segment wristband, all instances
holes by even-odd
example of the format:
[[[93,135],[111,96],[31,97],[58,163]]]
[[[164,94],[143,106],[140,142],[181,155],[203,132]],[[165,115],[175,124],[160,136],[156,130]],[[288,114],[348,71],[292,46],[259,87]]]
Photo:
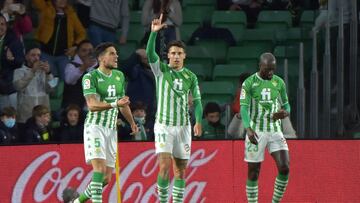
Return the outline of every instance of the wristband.
[[[118,108],[117,101],[117,100],[114,102],[110,103],[111,107],[114,108]]]

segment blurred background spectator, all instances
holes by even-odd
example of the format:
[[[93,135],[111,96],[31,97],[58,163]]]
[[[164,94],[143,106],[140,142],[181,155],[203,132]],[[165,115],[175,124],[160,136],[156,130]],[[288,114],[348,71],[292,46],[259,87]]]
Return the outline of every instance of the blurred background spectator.
[[[149,129],[148,135],[151,140],[154,136],[153,130],[155,119],[156,106],[155,101],[155,79],[150,67],[144,48],[136,49],[136,52],[132,54],[125,64],[122,66],[122,70],[128,81],[126,89],[126,93],[130,98],[131,103],[141,102],[147,105],[146,118],[145,128]]]
[[[49,1],[41,0],[32,0],[33,3],[40,12],[39,26],[35,35],[36,39],[41,42],[42,58],[49,62],[51,68],[51,72],[62,80],[64,80],[65,65],[70,61],[68,58],[75,55],[76,45],[86,38],[86,34],[85,30],[72,6],[68,4],[67,0],[53,0]]]
[[[82,77],[87,73],[96,68],[97,64],[96,60],[93,55],[93,46],[89,40],[84,40],[79,43],[77,49],[76,54],[71,62],[66,65],[65,72],[65,80],[64,91],[63,96],[62,107],[65,108],[70,104],[75,104],[79,106],[83,111],[86,106],[85,103],[85,99],[82,92]]]
[[[27,120],[24,134],[27,143],[43,143],[52,141],[56,141],[52,130],[50,125],[51,119],[50,109],[46,106],[42,105],[38,105],[33,108],[33,115]]]
[[[77,15],[82,24],[85,28],[88,28],[90,21],[90,11],[92,0],[76,0],[74,4],[74,6],[76,9]]]
[[[128,0],[119,0],[115,1],[111,0],[103,0],[101,1],[92,1],[90,9],[90,24],[88,28],[88,35],[91,42],[95,46],[102,42],[115,42],[117,39],[116,33],[119,28],[121,29],[121,34],[117,42],[121,44],[126,44],[129,27],[129,11]]]
[[[18,131],[16,124],[16,112],[15,108],[11,107],[5,107],[1,109],[0,116],[0,144],[13,144],[19,142],[19,138]]]
[[[54,78],[50,70],[49,62],[40,60],[41,52],[39,44],[35,42],[29,43],[26,48],[26,60],[22,67],[15,70],[14,74],[13,83],[16,90],[18,91],[17,96],[17,111],[18,109],[17,121],[18,121],[20,130],[22,131],[25,123],[33,114],[33,107],[41,104],[49,108],[50,105],[49,100],[49,93],[53,91],[57,84],[57,78]]]
[[[225,125],[221,123],[221,109],[219,105],[217,103],[213,102],[209,102],[205,105],[204,112],[204,118],[202,121],[202,134],[201,139],[225,139]]]
[[[142,24],[145,28],[145,32],[149,32],[152,20],[156,18],[159,18],[160,14],[163,14],[162,20],[167,26],[159,31],[158,35],[156,42],[156,51],[159,55],[162,60],[167,60],[167,52],[166,47],[169,42],[175,40],[180,39],[180,36],[176,33],[179,33],[178,29],[182,24],[182,9],[180,4],[178,0],[145,0],[142,10]]]
[[[83,139],[84,118],[82,115],[82,111],[78,105],[74,104],[69,104],[66,109],[65,109],[63,118],[61,122],[60,127],[57,131],[58,131],[57,140],[64,143],[65,142],[81,142]]]
[[[0,76],[0,109],[4,108],[2,107],[13,106],[15,109],[17,105],[16,98],[16,92],[12,82],[13,78],[14,70],[22,65],[24,61],[24,55],[23,46],[21,42],[17,37],[15,33],[10,29],[9,30],[7,25],[6,18],[2,15],[0,15]]]
[[[20,2],[22,2],[23,1],[11,0],[2,0],[4,1],[0,1],[1,10],[1,14],[5,17],[8,23],[10,28],[12,28],[15,33],[20,40],[22,41],[24,35],[31,32],[32,30],[32,23],[31,19],[28,14],[27,16],[26,10],[26,6]]]

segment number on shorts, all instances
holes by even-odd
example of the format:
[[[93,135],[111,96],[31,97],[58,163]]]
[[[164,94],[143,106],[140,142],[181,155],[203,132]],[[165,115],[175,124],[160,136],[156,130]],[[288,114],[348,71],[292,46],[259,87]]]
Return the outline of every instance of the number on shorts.
[[[95,138],[94,142],[95,140],[95,147],[100,147],[100,138]]]
[[[246,146],[247,152],[257,152],[258,150],[258,145],[253,144],[250,142],[245,143],[247,144],[247,148]]]
[[[158,134],[158,142],[165,142],[166,138],[165,134],[164,133],[162,134]]]

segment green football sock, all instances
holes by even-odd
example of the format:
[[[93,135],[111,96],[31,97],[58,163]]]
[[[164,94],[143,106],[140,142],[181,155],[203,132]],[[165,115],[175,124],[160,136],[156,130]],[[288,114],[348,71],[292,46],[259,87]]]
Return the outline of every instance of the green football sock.
[[[78,200],[81,202],[79,203],[84,203],[91,198],[91,188],[90,183],[85,190],[84,193],[80,194],[80,197],[79,195]],[[103,186],[103,188],[108,184],[107,182],[103,182],[102,188]]]
[[[90,184],[91,198],[93,203],[102,203],[102,191],[103,177],[104,177],[103,173],[97,172],[95,172],[94,171],[92,180]]]
[[[256,181],[247,180],[246,185],[246,189],[247,199],[249,203],[257,203],[258,201],[258,183],[257,179]]]
[[[160,176],[158,176],[157,181],[157,188],[158,188],[157,190],[160,203],[167,203],[168,199],[168,193],[169,183],[169,179],[164,179]]]
[[[173,203],[181,203],[183,202],[185,187],[185,180],[183,179],[175,179],[174,185],[173,188],[172,197],[173,195]]]
[[[282,198],[286,189],[288,182],[288,175],[286,175],[278,174],[275,181],[274,191],[272,201],[272,203],[279,203]]]

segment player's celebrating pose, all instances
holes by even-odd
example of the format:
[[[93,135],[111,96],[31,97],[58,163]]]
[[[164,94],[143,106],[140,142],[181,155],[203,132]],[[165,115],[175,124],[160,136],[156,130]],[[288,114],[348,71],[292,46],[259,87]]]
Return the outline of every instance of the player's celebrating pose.
[[[173,159],[173,169],[175,178],[173,190],[173,202],[183,202],[185,187],[185,171],[190,154],[191,146],[191,128],[188,111],[188,98],[190,91],[193,97],[195,109],[196,123],[194,127],[194,132],[195,136],[201,136],[201,123],[202,111],[201,98],[196,75],[182,65],[186,56],[184,44],[180,41],[173,41],[168,44],[168,52],[169,64],[162,63],[155,51],[155,42],[158,31],[166,25],[162,23],[162,14],[159,19],[153,19],[151,27],[151,32],[146,50],[151,68],[155,76],[156,80],[157,107],[156,120],[154,129],[155,135],[155,147],[159,162],[159,172],[157,180],[159,202],[164,203],[168,201],[169,175],[169,171]]]
[[[275,57],[270,53],[263,53],[260,58],[260,70],[245,80],[242,86],[242,91],[240,96],[241,114],[244,126],[248,132],[245,141],[245,161],[248,162],[248,177],[246,185],[247,201],[253,203],[258,201],[258,179],[261,163],[264,159],[264,155],[265,147],[267,147],[269,152],[275,161],[278,169],[278,175],[276,178],[272,202],[279,202],[283,196],[288,182],[289,168],[289,161],[288,146],[281,130],[281,120],[289,115],[290,111],[290,107],[287,96],[284,81],[279,77],[274,74],[276,63]]]
[[[93,170],[93,175],[90,183],[84,192],[73,202],[78,203],[86,202],[90,197],[93,203],[102,203],[102,190],[105,185],[110,182],[113,169],[114,169],[116,160],[117,138],[116,122],[119,109],[122,114],[131,125],[133,133],[137,133],[138,129],[133,119],[129,106],[129,98],[125,96],[124,86],[125,80],[122,72],[113,68],[117,68],[117,60],[118,56],[116,52],[115,45],[111,43],[104,43],[97,46],[95,51],[99,67],[83,76],[82,83],[83,91],[89,110],[86,117],[84,129],[84,146],[86,163],[91,163]]]

